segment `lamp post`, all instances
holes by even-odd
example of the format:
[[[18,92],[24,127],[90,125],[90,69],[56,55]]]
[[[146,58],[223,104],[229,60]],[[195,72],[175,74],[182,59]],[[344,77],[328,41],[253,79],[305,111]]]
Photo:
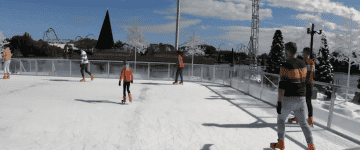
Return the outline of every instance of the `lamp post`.
[[[315,25],[311,23],[309,23],[306,25],[307,29],[307,34],[310,34],[311,36],[311,42],[310,47],[311,51],[310,56],[312,59],[313,55],[313,37],[315,33],[321,34],[323,29],[324,29],[324,25],[319,25],[315,27]],[[320,29],[319,30],[319,32],[314,30],[316,28]]]

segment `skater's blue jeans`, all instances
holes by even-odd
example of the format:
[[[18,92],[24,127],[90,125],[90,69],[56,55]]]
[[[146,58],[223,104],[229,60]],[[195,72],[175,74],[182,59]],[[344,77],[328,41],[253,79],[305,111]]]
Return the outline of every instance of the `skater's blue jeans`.
[[[11,60],[6,60],[4,64],[4,70],[5,74],[10,74],[10,72],[9,68]]]
[[[312,144],[313,142],[312,132],[309,126],[306,121],[305,116],[306,116],[305,112],[306,106],[306,97],[304,96],[299,97],[299,96],[290,97],[286,97],[284,96],[281,102],[282,105],[281,114],[279,114],[277,119],[278,129],[278,139],[283,140],[285,137],[285,121],[290,113],[292,111],[293,111],[298,121],[305,136],[306,140],[308,144]]]

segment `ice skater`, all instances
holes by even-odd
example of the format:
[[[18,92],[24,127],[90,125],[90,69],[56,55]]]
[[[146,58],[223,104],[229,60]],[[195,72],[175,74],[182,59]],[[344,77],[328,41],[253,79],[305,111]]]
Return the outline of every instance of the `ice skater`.
[[[309,47],[305,47],[303,50],[303,56],[306,62],[307,68],[306,92],[306,102],[308,110],[308,122],[310,126],[312,126],[314,125],[313,116],[313,110],[311,98],[313,93],[313,79],[315,72],[315,63],[312,58],[310,58],[311,53],[311,49]],[[289,119],[290,124],[291,123],[294,121],[298,122],[296,117]]]
[[[91,74],[88,70],[87,68],[88,64],[88,60],[86,52],[83,50],[81,50],[81,58],[82,58],[80,66],[81,68],[81,72],[83,79],[79,81],[81,82],[85,82],[84,69],[85,71],[85,72],[89,74],[91,76],[91,80],[93,80],[95,78],[93,74],[92,76]]]
[[[123,98],[122,103],[126,104],[126,88],[128,93],[129,99],[129,101],[132,102],[132,99],[131,94],[129,88],[130,90],[130,82],[133,83],[133,73],[127,61],[125,59],[124,63],[125,67],[121,72],[121,74],[119,82],[119,86],[121,86],[121,80],[124,80],[123,87]]]
[[[3,79],[10,79],[10,72],[9,68],[11,61],[11,57],[12,55],[10,51],[8,46],[6,46],[4,51],[3,54],[4,55],[3,60],[5,60],[4,67],[4,75]]]
[[[183,83],[183,77],[182,72],[184,67],[183,58],[183,53],[179,51],[177,52],[178,56],[178,61],[176,65],[177,69],[176,73],[175,82],[172,84],[178,84],[177,82],[178,81],[178,77],[180,74],[181,82],[179,84],[184,84]]]
[[[291,111],[293,111],[298,120],[302,130],[305,136],[308,146],[308,150],[315,150],[311,128],[309,126],[306,122],[305,117],[306,90],[307,68],[306,63],[302,60],[293,58],[297,51],[297,47],[295,43],[291,42],[285,44],[285,48],[286,60],[280,67],[280,72],[279,93],[277,109],[278,117],[277,116],[278,132],[278,143],[270,143],[270,147],[274,149],[277,148],[283,150],[285,149],[284,139],[285,137],[285,121]]]

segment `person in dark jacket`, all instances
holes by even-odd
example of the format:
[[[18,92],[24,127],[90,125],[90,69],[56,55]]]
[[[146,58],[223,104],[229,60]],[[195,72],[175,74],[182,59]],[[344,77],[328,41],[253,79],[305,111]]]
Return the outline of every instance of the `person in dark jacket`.
[[[313,80],[315,72],[315,63],[313,59],[311,58],[310,57],[311,53],[311,49],[309,47],[305,47],[303,50],[303,56],[306,62],[307,67],[307,71],[306,90],[306,102],[308,110],[308,114],[309,120],[308,118],[308,123],[312,126],[314,125],[313,116],[313,109],[311,99],[313,92]],[[298,122],[296,117],[289,119],[290,124],[291,123],[294,121]]]
[[[177,52],[178,56],[178,61],[176,65],[177,69],[176,73],[175,82],[172,84],[178,84],[177,82],[178,81],[178,77],[180,74],[181,82],[179,84],[184,84],[183,83],[183,77],[182,72],[185,65],[184,66],[183,59],[183,53],[179,51]]]
[[[121,74],[119,82],[119,86],[121,86],[121,80],[124,80],[123,87],[123,98],[122,103],[126,104],[126,88],[128,93],[129,99],[129,101],[132,102],[132,99],[131,94],[129,89],[130,87],[130,82],[133,83],[133,73],[130,67],[128,62],[126,61],[124,61],[125,68],[121,71]]]
[[[297,51],[297,47],[295,43],[291,42],[285,44],[286,61],[280,66],[280,72],[279,93],[277,110],[278,116],[277,120],[278,128],[278,143],[270,143],[270,147],[274,149],[278,148],[282,150],[285,148],[284,140],[285,136],[285,121],[291,111],[293,111],[298,120],[302,130],[305,136],[308,146],[308,150],[313,150],[315,149],[313,141],[312,132],[309,126],[306,122],[305,118],[306,96],[306,90],[307,68],[305,62],[299,59],[293,58]]]

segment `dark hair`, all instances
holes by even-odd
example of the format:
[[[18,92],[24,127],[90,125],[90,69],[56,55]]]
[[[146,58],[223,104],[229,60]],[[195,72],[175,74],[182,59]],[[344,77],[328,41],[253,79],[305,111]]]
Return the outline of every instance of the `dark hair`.
[[[290,52],[290,53],[294,55],[295,53],[296,55],[297,49],[296,43],[292,42],[289,42],[285,44],[285,49]]]
[[[310,55],[311,51],[312,50],[308,47],[306,47],[303,49],[303,53],[307,55]]]

